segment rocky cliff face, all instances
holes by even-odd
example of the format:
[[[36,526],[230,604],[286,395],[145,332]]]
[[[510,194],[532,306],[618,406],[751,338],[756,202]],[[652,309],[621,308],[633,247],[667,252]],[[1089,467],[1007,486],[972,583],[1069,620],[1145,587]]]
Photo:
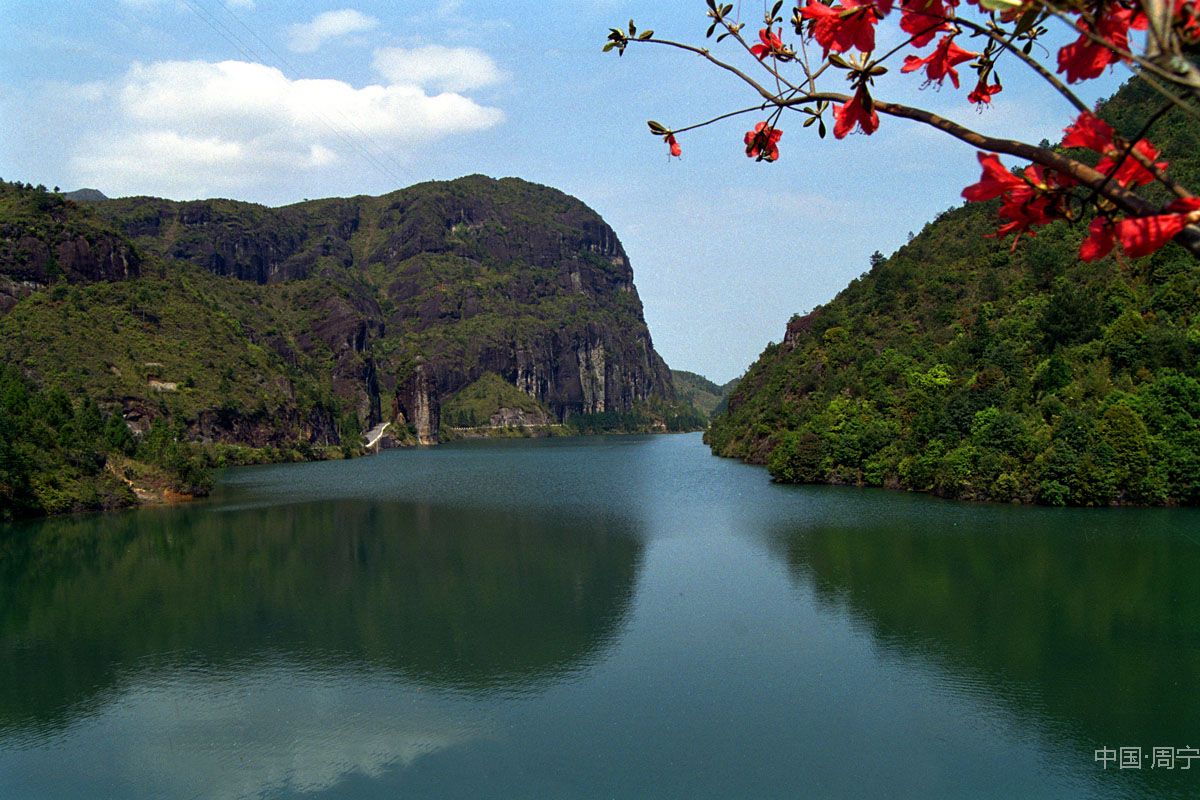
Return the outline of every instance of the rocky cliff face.
[[[364,429],[386,420],[410,427],[421,442],[436,443],[442,402],[486,373],[495,373],[544,405],[559,422],[579,415],[627,411],[653,398],[671,400],[675,396],[669,370],[653,348],[626,255],[615,232],[590,208],[561,192],[515,179],[496,180],[475,176],[454,181],[424,184],[384,196],[314,201],[276,209],[224,200],[177,203],[151,197],[88,202],[86,212],[112,236],[82,244],[59,237],[54,245],[68,255],[58,258],[79,280],[108,281],[137,277],[146,258],[157,274],[169,276],[186,264],[256,287],[251,304],[282,304],[286,312],[267,321],[250,314],[239,317],[239,330],[254,346],[266,349],[282,373],[313,373],[343,409],[353,411]],[[195,435],[254,443],[266,436],[252,415],[234,421],[226,409],[196,418]],[[9,277],[8,306],[18,303],[26,282],[45,284],[50,256],[4,256],[0,249],[0,273]],[[36,247],[10,236],[0,246],[34,254]],[[328,421],[311,426],[316,438],[329,438]],[[297,410],[293,428],[303,428],[304,414]]]
[[[8,284],[28,284],[32,289],[60,280],[76,283],[125,280],[140,275],[141,258],[129,240],[123,233],[104,223],[72,201],[39,190],[5,188],[0,209],[0,273]]]

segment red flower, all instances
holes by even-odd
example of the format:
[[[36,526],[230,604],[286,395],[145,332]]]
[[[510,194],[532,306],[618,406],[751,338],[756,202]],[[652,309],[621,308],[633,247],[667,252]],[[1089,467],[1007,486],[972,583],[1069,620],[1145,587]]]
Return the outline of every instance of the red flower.
[[[1107,66],[1122,59],[1116,50],[1129,50],[1128,34],[1129,28],[1144,29],[1147,23],[1146,17],[1136,10],[1122,8],[1114,4],[1101,15],[1097,26],[1093,29],[1082,20],[1076,24],[1081,33],[1079,39],[1061,48],[1058,54],[1058,71],[1065,73],[1069,84],[1098,77]],[[1094,42],[1087,33],[1092,30],[1103,42]]]
[[[669,146],[670,157],[681,157],[681,147],[678,143],[674,134],[668,134],[665,139],[665,141]]]
[[[1103,154],[1108,152],[1112,147],[1114,132],[1112,128],[1105,122],[1089,112],[1084,112],[1064,131],[1065,135],[1061,146],[1068,147],[1083,147]]]
[[[1011,233],[1017,234],[1012,244],[1014,249],[1021,235],[1028,232],[1032,235],[1032,227],[1048,224],[1056,218],[1051,205],[1051,198],[1047,195],[1035,192],[1029,187],[1024,191],[1017,190],[1007,195],[998,213],[1001,219],[1010,220],[989,236],[1001,238]]]
[[[759,31],[759,38],[762,44],[756,44],[750,48],[752,53],[760,60],[764,60],[769,56],[777,55],[783,50],[783,44],[780,36],[769,28],[765,28]]]
[[[1195,43],[1200,37],[1200,4],[1195,0],[1177,0],[1175,4],[1175,17],[1176,24],[1184,39],[1190,43]]]
[[[1022,170],[1021,175],[1025,181],[1037,189],[1043,191],[1049,191],[1059,188],[1065,188],[1077,185],[1076,181],[1067,175],[1046,169],[1039,165],[1033,164]]]
[[[946,22],[947,10],[942,0],[902,0],[902,13],[900,27],[903,31],[913,36],[911,43],[914,47],[922,48],[932,41],[937,32],[949,29],[950,25]]]
[[[1096,216],[1092,221],[1089,227],[1089,236],[1085,239],[1080,248],[1079,255],[1082,261],[1095,261],[1107,255],[1114,247],[1115,228],[1111,220],[1102,216]]]
[[[1115,133],[1112,127],[1092,114],[1084,112],[1066,130],[1062,144],[1066,147],[1085,147],[1104,155],[1095,168],[1100,172],[1111,177],[1122,186],[1135,185],[1144,185],[1154,180],[1154,174],[1139,162],[1132,154],[1123,157],[1124,145],[1119,146],[1114,140]],[[1166,171],[1168,162],[1155,162],[1160,152],[1146,140],[1139,140],[1133,147],[1134,152],[1155,166],[1158,171]],[[1120,163],[1120,169],[1115,168]]]
[[[1144,217],[1128,218],[1116,223],[1116,232],[1127,255],[1132,258],[1142,257],[1156,251],[1177,235],[1188,225],[1200,221],[1200,198],[1189,198],[1174,201],[1166,209],[1173,213]]]
[[[835,118],[834,137],[840,140],[857,127],[861,128],[864,134],[869,135],[875,132],[879,126],[879,120],[870,97],[864,88],[860,87],[850,101],[841,105],[835,105],[833,110]]]
[[[1149,183],[1155,179],[1154,174],[1130,154],[1122,161],[1120,151],[1112,146],[1098,163],[1096,169],[1106,175],[1111,175],[1113,179],[1122,186],[1134,185],[1139,186]],[[1160,152],[1146,140],[1140,140],[1133,146],[1133,150],[1155,166],[1160,173],[1168,168],[1168,162],[1155,162]],[[1113,173],[1119,161],[1121,166]]]
[[[983,168],[983,172],[979,182],[963,189],[962,196],[969,201],[976,202],[993,199],[1013,190],[1028,187],[1024,180],[1014,175],[1003,167],[996,154],[979,152],[977,156],[980,163]]]
[[[771,126],[764,120],[758,123],[753,130],[749,131],[745,134],[744,141],[746,148],[746,155],[761,161],[775,162],[779,156],[778,142],[783,132],[779,129]]]
[[[954,42],[954,36],[944,35],[932,53],[923,59],[913,55],[906,56],[901,72],[908,73],[926,66],[927,80],[941,83],[949,76],[955,88],[959,88],[959,76],[954,68],[956,65],[976,57],[978,53],[970,52],[958,47]]]
[[[875,25],[880,21],[874,4],[864,4],[857,0],[845,0],[842,5],[831,7],[815,0],[809,0],[808,4],[798,9],[800,15],[810,22],[809,33],[823,48],[826,56],[831,52],[840,53],[855,48],[865,53],[873,50],[875,46]]]
[[[961,193],[969,202],[1004,198],[998,214],[1006,222],[992,235],[1001,237],[1011,233],[1018,234],[1013,243],[1014,249],[1022,233],[1030,232],[1031,236],[1033,227],[1047,224],[1062,215],[1059,206],[1061,199],[1060,190],[1074,184],[1074,180],[1034,165],[1025,168],[1020,175],[1014,175],[1005,169],[995,154],[981,152],[977,155],[984,171],[979,182],[965,188]]]
[[[981,77],[973,91],[968,95],[968,99],[971,103],[980,104],[990,104],[992,96],[1002,91],[1002,86],[998,82],[991,85],[986,85],[986,79]]]

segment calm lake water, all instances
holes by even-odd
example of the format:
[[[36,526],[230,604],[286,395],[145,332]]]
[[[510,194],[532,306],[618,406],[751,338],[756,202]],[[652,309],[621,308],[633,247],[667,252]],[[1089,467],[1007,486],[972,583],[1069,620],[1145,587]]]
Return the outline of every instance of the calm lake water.
[[[697,435],[467,443],[343,462],[242,469],[226,473],[213,499],[183,507],[45,521],[0,529],[0,798],[773,798],[1194,798],[1200,795],[1200,757],[1187,769],[1152,768],[1151,747],[1200,748],[1200,513],[1192,510],[1062,510],[959,504],[877,490],[772,486],[763,470],[711,457]],[[1101,768],[1095,750],[1142,747],[1143,769]]]

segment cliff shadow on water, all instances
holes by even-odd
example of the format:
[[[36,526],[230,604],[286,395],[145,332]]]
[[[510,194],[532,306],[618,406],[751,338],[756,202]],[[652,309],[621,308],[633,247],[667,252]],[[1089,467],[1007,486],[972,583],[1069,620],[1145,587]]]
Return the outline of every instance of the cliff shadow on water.
[[[256,508],[193,507],[139,511],[116,516],[59,518],[9,527],[0,538],[0,734],[22,737],[67,726],[164,667],[190,666],[207,674],[255,672],[281,662],[309,672],[373,670],[391,682],[467,694],[541,691],[601,658],[621,628],[637,579],[644,547],[625,519],[458,509],[427,505],[343,500]]]

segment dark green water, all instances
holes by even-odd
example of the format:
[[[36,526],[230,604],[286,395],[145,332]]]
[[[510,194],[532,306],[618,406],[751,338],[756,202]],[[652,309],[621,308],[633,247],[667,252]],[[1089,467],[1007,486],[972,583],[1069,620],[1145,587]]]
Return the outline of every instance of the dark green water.
[[[1200,747],[1200,513],[1188,510],[1077,511],[956,504],[885,491],[771,486],[762,470],[710,457],[696,435],[466,444],[346,462],[248,469],[229,473],[212,500],[190,506],[0,527],[0,798],[720,798],[1156,798],[1200,796],[1200,758],[1190,769],[1103,770],[1093,757],[1099,747]]]

